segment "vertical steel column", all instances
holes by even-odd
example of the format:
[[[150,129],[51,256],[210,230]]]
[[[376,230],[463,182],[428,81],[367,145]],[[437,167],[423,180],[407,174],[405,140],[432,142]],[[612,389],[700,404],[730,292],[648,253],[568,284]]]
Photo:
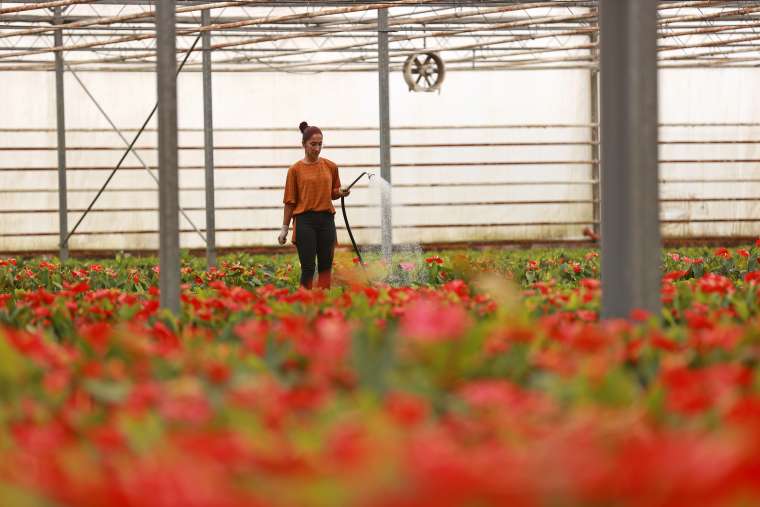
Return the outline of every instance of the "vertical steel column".
[[[69,258],[69,250],[67,238],[68,234],[68,223],[66,157],[65,108],[63,51],[55,51],[55,60],[56,98],[57,120],[57,138],[59,217],[59,257],[62,263]],[[59,47],[63,46],[63,39],[62,28],[54,31],[54,46]],[[54,7],[54,24],[59,25],[63,24],[61,7]]]
[[[203,98],[204,118],[204,144],[205,166],[205,199],[206,221],[206,241],[207,267],[217,267],[215,236],[215,200],[214,167],[213,118],[212,95],[211,50],[211,35],[210,30],[202,33],[202,51]],[[210,13],[207,8],[201,11],[201,21],[203,26],[210,25]]]
[[[389,83],[389,55],[388,8],[378,9],[378,60],[379,82],[379,106],[380,156],[381,177],[391,185],[390,122]],[[381,203],[381,243],[383,256],[390,265],[393,240],[392,229],[392,208],[390,189],[388,192],[382,192]]]
[[[156,11],[157,49],[158,138],[159,184],[159,229],[160,303],[161,307],[172,311],[175,315],[179,313],[180,305],[179,201],[178,184],[177,94],[175,0],[163,0],[157,3]]]
[[[592,124],[591,131],[591,156],[592,164],[591,168],[592,190],[592,202],[593,232],[598,235],[600,232],[600,222],[601,218],[600,205],[600,166],[599,162],[600,152],[599,142],[600,138],[599,133],[599,71],[598,67],[591,67],[590,72],[590,123]],[[598,47],[593,47],[590,51],[593,62],[598,60]],[[598,33],[592,33],[590,36],[590,43],[595,46],[598,42]]]
[[[640,308],[660,315],[660,269],[661,249],[658,200],[658,152],[657,23],[657,0],[600,0],[601,123],[602,283],[602,318],[627,318],[633,309]]]

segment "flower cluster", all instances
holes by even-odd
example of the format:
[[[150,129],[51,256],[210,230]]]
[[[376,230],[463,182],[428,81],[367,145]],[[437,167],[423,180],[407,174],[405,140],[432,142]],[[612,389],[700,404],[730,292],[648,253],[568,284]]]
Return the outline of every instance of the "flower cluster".
[[[156,269],[150,264],[122,260],[61,265],[47,260],[0,260],[0,503],[11,506],[270,506],[275,507],[341,505],[380,507],[421,505],[574,506],[754,505],[760,501],[760,348],[757,249],[743,251],[673,252],[665,256],[661,317],[638,311],[628,320],[598,321],[600,289],[597,253],[442,254],[383,269],[415,283],[365,283],[356,273],[376,266],[354,266],[349,257],[337,263],[338,286],[331,291],[294,289],[292,261],[269,262],[242,258],[227,259],[218,269],[205,270],[189,261],[183,265],[182,310],[177,316],[159,310]]]

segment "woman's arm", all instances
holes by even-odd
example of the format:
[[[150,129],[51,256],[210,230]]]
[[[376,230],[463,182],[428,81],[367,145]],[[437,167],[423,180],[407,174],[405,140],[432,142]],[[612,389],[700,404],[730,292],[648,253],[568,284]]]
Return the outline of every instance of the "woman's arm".
[[[331,197],[333,201],[341,197],[348,196],[350,193],[350,191],[343,189],[341,185],[339,174],[337,166],[330,166],[331,171],[332,181]]]
[[[286,180],[284,196],[283,200],[284,208],[283,225],[282,223],[281,231],[278,237],[278,241],[280,245],[284,245],[286,243],[288,230],[298,199],[298,193],[297,188],[296,175],[293,166],[288,171]]]
[[[295,206],[291,204],[284,204],[284,213],[283,224],[280,233],[278,237],[278,241],[280,245],[284,245],[287,241],[287,235]]]
[[[295,207],[295,205],[288,204],[284,204],[284,208],[283,227],[289,227]]]

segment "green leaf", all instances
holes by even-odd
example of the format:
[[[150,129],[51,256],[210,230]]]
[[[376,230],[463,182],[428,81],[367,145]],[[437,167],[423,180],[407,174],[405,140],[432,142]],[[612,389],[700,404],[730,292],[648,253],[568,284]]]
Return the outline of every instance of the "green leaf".
[[[91,379],[84,382],[84,387],[97,401],[109,404],[119,404],[126,398],[130,391],[130,385],[125,382],[117,382],[93,379]]]

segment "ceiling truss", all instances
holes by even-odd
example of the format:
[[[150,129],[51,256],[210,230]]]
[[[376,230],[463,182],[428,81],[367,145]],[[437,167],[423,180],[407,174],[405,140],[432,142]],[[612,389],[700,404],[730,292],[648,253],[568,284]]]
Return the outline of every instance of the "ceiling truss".
[[[512,1],[399,0],[380,2],[339,1],[177,1],[177,58],[179,62],[203,31],[212,33],[213,71],[318,73],[329,72],[377,71],[377,9],[389,8],[390,70],[399,71],[409,55],[429,51],[439,52],[450,70],[520,70],[556,68],[597,68],[597,2],[592,0]],[[40,2],[0,1],[0,70],[45,71],[54,69],[54,53],[62,50],[68,67],[81,71],[154,71],[156,56],[155,1],[57,0]],[[659,8],[659,61],[661,68],[728,67],[760,67],[760,1],[693,1],[661,1]],[[184,71],[201,71],[201,53],[196,50],[189,58]],[[55,46],[55,11],[59,10],[64,44]],[[208,9],[212,23],[205,26],[201,23],[201,12]]]

